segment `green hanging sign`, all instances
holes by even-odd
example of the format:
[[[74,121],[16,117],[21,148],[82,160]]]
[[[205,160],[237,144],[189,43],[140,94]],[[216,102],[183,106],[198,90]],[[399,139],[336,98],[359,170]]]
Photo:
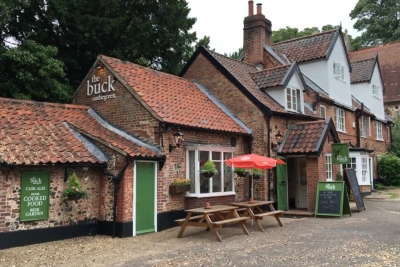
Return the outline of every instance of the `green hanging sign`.
[[[50,172],[23,172],[21,180],[20,209],[20,221],[31,221],[44,220],[48,219],[49,211],[49,196],[50,176]]]
[[[349,147],[347,143],[336,143],[338,144],[333,144],[331,145],[332,155],[332,164],[350,164]]]

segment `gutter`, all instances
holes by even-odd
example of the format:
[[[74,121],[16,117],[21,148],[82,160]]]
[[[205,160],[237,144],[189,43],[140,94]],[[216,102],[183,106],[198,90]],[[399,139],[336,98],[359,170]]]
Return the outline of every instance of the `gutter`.
[[[129,161],[130,157],[126,156],[126,164],[121,171],[121,172],[116,175],[109,172],[108,172],[106,168],[103,169],[103,173],[111,177],[114,184],[114,194],[113,213],[113,236],[111,237],[115,238],[116,226],[117,206],[117,200],[118,190],[120,187],[120,182],[122,181],[123,175],[125,171],[129,164]]]

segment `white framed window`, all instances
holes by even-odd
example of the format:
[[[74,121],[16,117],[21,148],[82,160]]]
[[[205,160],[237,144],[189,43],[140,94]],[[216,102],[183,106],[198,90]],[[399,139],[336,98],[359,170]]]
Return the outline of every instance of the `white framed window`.
[[[364,183],[368,182],[368,158],[364,157],[361,158],[362,162],[362,182]]]
[[[335,116],[336,130],[343,132],[345,132],[345,113],[343,109],[337,108],[335,106]]]
[[[301,107],[301,91],[300,89],[287,87],[287,109],[293,111],[297,112],[301,112],[302,108]]]
[[[383,140],[382,129],[382,123],[377,121],[375,123],[376,128],[375,126],[376,130],[376,140]]]
[[[346,164],[345,165],[346,168],[352,168],[356,170],[357,168],[356,162],[356,158],[354,157],[350,157],[350,163]]]
[[[186,168],[186,177],[189,177],[191,183],[190,190],[187,196],[200,197],[214,196],[233,195],[235,194],[234,187],[234,181],[233,168],[227,166],[224,161],[233,157],[234,148],[225,147],[210,147],[208,146],[195,145],[191,146],[186,146],[186,155],[187,159]],[[200,173],[200,169],[209,158],[213,162],[219,173],[210,178],[204,178]]]
[[[343,81],[344,81],[344,77],[345,67],[339,63],[335,62],[333,62],[333,71],[334,77]]]
[[[380,99],[380,87],[374,84],[372,85],[373,95],[373,96],[379,99]]]
[[[326,180],[333,180],[332,177],[332,155],[330,154],[326,154]]]
[[[320,116],[325,119],[326,117],[326,107],[322,105],[320,107]]]
[[[370,119],[371,118],[362,116],[361,119],[361,137],[366,137],[370,136]]]

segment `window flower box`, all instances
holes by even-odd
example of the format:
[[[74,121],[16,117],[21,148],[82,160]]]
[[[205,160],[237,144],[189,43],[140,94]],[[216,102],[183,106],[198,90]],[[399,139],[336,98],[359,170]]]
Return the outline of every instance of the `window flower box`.
[[[169,193],[172,194],[177,194],[184,193],[190,190],[190,185],[169,185]]]

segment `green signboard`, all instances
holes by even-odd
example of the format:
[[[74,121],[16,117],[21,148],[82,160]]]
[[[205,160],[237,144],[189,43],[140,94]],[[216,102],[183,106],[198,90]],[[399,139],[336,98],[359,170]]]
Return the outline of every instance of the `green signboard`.
[[[323,182],[318,182],[316,199],[315,212],[315,218],[317,215],[332,216],[338,216],[342,217],[343,214],[350,214],[351,216],[349,201],[347,192],[345,182],[341,181],[331,181]]]
[[[31,221],[44,220],[48,219],[49,209],[49,196],[50,174],[49,172],[23,172],[21,180],[21,196],[20,203],[21,201],[20,210],[20,221]]]
[[[349,148],[347,143],[336,143],[338,144],[333,144],[331,145],[332,155],[332,164],[349,164],[350,162],[349,152]]]

